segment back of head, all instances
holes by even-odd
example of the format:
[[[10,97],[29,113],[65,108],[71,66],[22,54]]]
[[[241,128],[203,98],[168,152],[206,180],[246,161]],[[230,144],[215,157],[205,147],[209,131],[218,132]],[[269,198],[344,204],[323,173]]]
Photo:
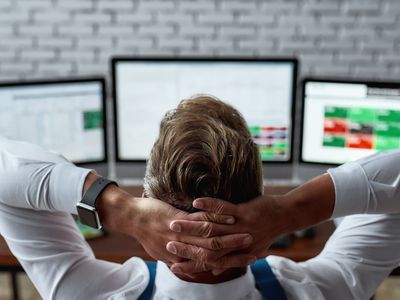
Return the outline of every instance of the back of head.
[[[197,96],[181,102],[176,109],[169,111],[161,121],[159,137],[153,147],[147,167],[144,186],[148,196],[160,199],[169,203],[178,208],[188,211],[193,211],[192,202],[195,198],[206,196],[220,198],[235,203],[243,202],[262,194],[262,167],[258,149],[252,140],[245,121],[239,112],[229,105],[210,96]]]

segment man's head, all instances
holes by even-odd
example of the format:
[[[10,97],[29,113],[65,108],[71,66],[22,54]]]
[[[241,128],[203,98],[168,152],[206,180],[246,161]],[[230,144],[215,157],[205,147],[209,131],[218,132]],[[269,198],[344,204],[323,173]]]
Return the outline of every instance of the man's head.
[[[177,108],[166,113],[160,125],[159,137],[153,146],[147,167],[144,186],[146,194],[150,197],[161,199],[178,208],[189,212],[193,211],[192,202],[195,198],[206,196],[220,198],[233,203],[240,203],[262,194],[262,167],[259,152],[250,135],[245,121],[239,112],[231,106],[210,96],[197,96],[181,102]]]

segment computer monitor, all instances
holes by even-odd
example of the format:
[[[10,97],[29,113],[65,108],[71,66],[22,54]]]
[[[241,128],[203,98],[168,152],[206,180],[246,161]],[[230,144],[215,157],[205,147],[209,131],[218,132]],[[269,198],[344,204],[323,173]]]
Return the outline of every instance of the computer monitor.
[[[84,163],[105,162],[107,157],[105,121],[105,88],[104,79],[100,78],[48,81],[0,83],[0,135],[8,138],[31,142],[62,154],[68,159],[76,163]]]
[[[303,105],[302,124],[301,161],[309,163],[330,164],[339,164],[358,159],[378,151],[400,148],[400,83],[351,81],[336,80],[306,79],[303,83]]]
[[[292,156],[293,102],[294,104],[297,73],[297,61],[293,59],[241,59],[181,58],[177,59],[151,58],[113,58],[112,63],[113,70],[116,149],[117,161],[129,161],[142,162],[149,158],[150,151],[158,135],[160,122],[166,112],[176,107],[180,100],[185,99],[197,94],[210,94],[232,105],[242,113],[247,122],[254,140],[259,146],[261,157],[264,162],[291,162]]]

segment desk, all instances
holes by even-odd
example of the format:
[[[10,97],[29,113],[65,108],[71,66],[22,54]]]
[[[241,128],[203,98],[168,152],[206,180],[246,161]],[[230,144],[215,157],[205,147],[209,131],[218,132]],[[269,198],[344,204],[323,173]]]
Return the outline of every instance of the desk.
[[[107,233],[106,236],[95,239],[88,242],[98,259],[106,260],[118,263],[122,263],[133,256],[139,256],[146,260],[152,260],[137,241],[129,237],[116,233]],[[276,248],[269,251],[268,255],[278,255],[290,258],[295,261],[304,261],[317,255],[323,248],[327,240],[335,228],[332,222],[326,222],[315,227],[316,229],[316,236],[312,238],[295,238],[294,236],[290,247],[280,249]],[[14,299],[18,299],[18,291],[17,286],[16,273],[23,271],[19,263],[11,253],[8,248],[3,238],[0,237],[0,271],[10,272],[12,280]],[[267,192],[272,193],[280,194],[290,190],[290,187],[270,187]],[[142,187],[124,187],[127,191],[134,195],[141,195]]]

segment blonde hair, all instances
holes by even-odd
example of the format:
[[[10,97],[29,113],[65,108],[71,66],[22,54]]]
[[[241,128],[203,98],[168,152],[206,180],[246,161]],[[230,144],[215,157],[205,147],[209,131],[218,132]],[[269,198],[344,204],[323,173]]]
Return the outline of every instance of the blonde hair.
[[[193,211],[192,202],[195,198],[206,196],[220,198],[233,203],[240,203],[262,194],[263,190],[262,179],[262,166],[258,149],[251,137],[244,119],[238,111],[231,106],[211,96],[200,95],[181,101],[177,108],[166,113],[160,125],[159,136],[152,149],[147,166],[144,184],[145,191],[148,196],[160,199],[167,202],[176,207],[190,212]]]

